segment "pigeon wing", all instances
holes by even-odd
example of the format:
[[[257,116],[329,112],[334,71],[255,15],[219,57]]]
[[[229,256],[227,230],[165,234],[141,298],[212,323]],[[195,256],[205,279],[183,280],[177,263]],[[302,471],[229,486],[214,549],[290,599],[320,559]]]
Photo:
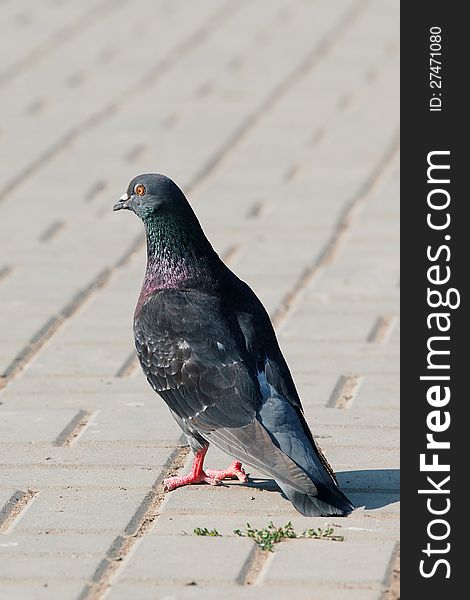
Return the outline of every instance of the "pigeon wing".
[[[136,348],[141,365],[150,384],[172,410],[192,428],[201,433],[223,427],[235,428],[245,426],[253,420],[261,402],[259,386],[255,373],[243,351],[242,334],[239,329],[221,309],[220,302],[215,296],[196,291],[161,290],[152,295],[136,314],[134,321],[134,329]]]

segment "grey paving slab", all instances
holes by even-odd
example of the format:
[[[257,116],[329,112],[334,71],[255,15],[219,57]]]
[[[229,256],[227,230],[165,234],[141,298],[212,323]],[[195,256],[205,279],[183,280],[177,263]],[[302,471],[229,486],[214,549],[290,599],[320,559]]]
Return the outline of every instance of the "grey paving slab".
[[[394,541],[386,540],[373,542],[377,551],[373,553],[365,553],[370,546],[366,541],[330,542],[323,544],[311,544],[309,540],[295,540],[295,543],[286,543],[279,546],[262,579],[264,583],[275,585],[279,582],[295,584],[301,582],[312,585],[318,582],[329,582],[366,584],[367,582],[382,581],[385,577],[390,555],[394,546]]]
[[[48,600],[52,597],[62,596],[68,598],[74,598],[78,596],[81,590],[82,582],[78,579],[74,580],[69,577],[63,579],[50,577],[43,572],[41,576],[34,580],[25,579],[24,574],[17,578],[11,580],[5,579],[1,581],[2,593],[8,598],[14,598],[18,600]],[[51,567],[50,563],[45,566]]]
[[[89,532],[69,534],[55,534],[46,528],[34,534],[21,532],[16,530],[5,537],[0,548],[0,554],[3,558],[8,557],[22,559],[31,555],[41,558],[67,557],[72,558],[83,556],[98,558],[109,546],[109,535],[98,534]]]
[[[99,531],[103,529],[113,530],[116,534],[126,527],[132,516],[136,506],[145,493],[147,488],[131,489],[120,486],[98,489],[94,487],[82,488],[72,484],[61,489],[56,487],[52,490],[42,490],[31,507],[23,516],[16,528],[20,532],[22,528],[31,529],[40,524],[40,530],[85,530]]]
[[[2,419],[0,425],[0,436],[1,444],[12,442],[52,442],[76,414],[73,410],[65,409],[58,411],[48,411],[47,416],[42,409],[30,410],[9,410],[7,409],[2,411]]]
[[[253,542],[248,539],[209,538],[193,536],[169,536],[160,535],[149,537],[143,540],[136,551],[135,560],[129,569],[123,571],[122,582],[145,581],[152,581],[169,584],[180,582],[189,586],[194,582],[211,582],[212,584],[235,583],[253,546]],[[167,556],[164,562],[159,559],[163,555]]]
[[[11,556],[2,557],[2,564],[0,568],[0,581],[3,579],[11,580],[26,579],[40,580],[60,578],[65,579],[82,579],[91,575],[96,559],[95,557],[81,557],[77,561],[77,557],[69,558],[59,558],[55,557],[51,558],[29,556],[22,558]],[[43,577],[47,572],[55,574],[51,576]],[[25,577],[26,572],[29,575]]]

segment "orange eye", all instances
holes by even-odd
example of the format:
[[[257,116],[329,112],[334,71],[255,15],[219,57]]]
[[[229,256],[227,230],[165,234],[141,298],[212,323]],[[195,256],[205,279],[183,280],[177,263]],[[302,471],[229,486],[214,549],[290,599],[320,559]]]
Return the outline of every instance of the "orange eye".
[[[140,184],[135,187],[135,191],[136,195],[141,196],[145,195],[146,193],[146,188],[142,185]]]

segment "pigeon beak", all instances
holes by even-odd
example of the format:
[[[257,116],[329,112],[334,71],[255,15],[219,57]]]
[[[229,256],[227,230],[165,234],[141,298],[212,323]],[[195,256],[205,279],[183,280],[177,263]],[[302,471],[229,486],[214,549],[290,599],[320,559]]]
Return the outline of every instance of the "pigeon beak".
[[[113,211],[115,211],[123,209],[129,209],[129,205],[130,199],[129,195],[126,192],[125,194],[121,196],[119,200],[113,207]]]

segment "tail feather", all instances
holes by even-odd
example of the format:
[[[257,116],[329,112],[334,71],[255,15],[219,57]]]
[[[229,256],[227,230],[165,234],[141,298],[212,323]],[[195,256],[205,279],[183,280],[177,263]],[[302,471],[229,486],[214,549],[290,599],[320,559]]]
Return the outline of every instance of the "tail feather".
[[[204,435],[208,441],[239,460],[252,466],[273,477],[278,481],[290,486],[295,490],[301,492],[310,482],[308,476],[285,454],[273,444],[268,434],[256,420],[244,427],[231,429],[223,428]]]
[[[334,499],[328,502],[312,495],[307,492],[305,493],[298,492],[289,486],[279,483],[280,488],[298,511],[305,516],[346,516],[355,508],[345,496],[343,502],[339,499]]]
[[[204,435],[208,441],[238,459],[260,470],[275,479],[281,489],[298,511],[307,516],[318,516],[345,515],[350,513],[354,507],[336,485],[335,481],[323,466],[322,461],[318,458],[318,467],[311,473],[295,461],[291,453],[287,453],[272,435],[261,423],[256,420],[243,428],[223,428]]]
[[[310,516],[338,514],[347,515],[354,509],[353,505],[339,488],[334,472],[315,441],[301,410],[291,404],[271,386],[269,396],[265,401],[259,413],[261,422],[268,432],[274,444],[289,456],[309,478],[317,490],[313,495],[310,489],[304,489],[306,498],[300,497],[287,488],[283,490],[299,511]]]

